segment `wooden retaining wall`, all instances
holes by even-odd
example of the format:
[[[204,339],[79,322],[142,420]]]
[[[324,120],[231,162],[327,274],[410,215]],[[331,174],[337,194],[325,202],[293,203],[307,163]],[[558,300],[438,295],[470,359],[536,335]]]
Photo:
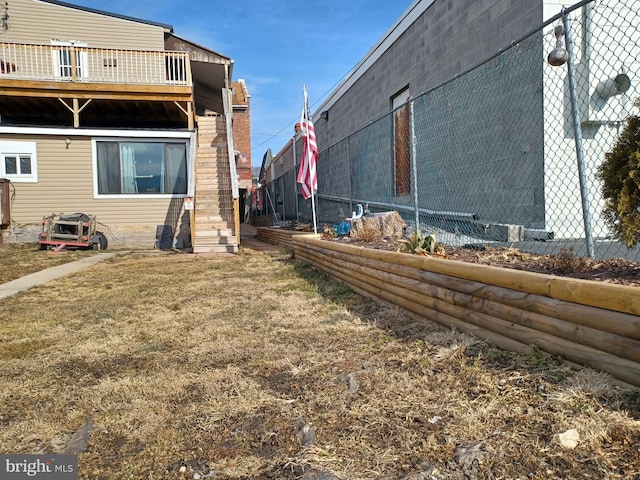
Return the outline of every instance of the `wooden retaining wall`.
[[[287,247],[293,249],[293,238],[301,235],[306,236],[310,236],[313,238],[318,238],[322,235],[308,232],[288,230],[271,227],[258,227],[256,230],[256,238],[259,240],[270,243]]]
[[[501,348],[522,353],[531,353],[534,345],[542,351],[559,356],[570,362],[603,371],[628,384],[640,387],[640,289],[633,287],[567,278],[437,258],[364,248],[303,236],[296,236],[293,240],[295,257],[316,267],[347,283],[358,293],[395,304],[420,317],[470,333]]]

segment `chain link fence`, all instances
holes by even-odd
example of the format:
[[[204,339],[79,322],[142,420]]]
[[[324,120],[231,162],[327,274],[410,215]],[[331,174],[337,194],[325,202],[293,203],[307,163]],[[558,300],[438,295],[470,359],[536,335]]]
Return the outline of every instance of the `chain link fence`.
[[[633,104],[640,92],[640,1],[599,0],[581,2],[544,23],[539,29],[477,67],[436,88],[414,98],[336,144],[321,150],[318,162],[318,191],[316,202],[318,225],[335,224],[352,215],[358,204],[371,213],[397,210],[413,230],[435,235],[439,244],[477,247],[481,245],[512,246],[526,252],[542,254],[557,253],[564,249],[577,255],[598,258],[624,257],[640,261],[640,248],[629,249],[612,237],[602,214],[604,203],[597,171],[614,144],[630,115],[639,114]],[[311,201],[303,201],[292,169],[268,186],[278,218],[311,221]],[[281,155],[299,157],[301,145],[295,142]],[[567,60],[559,66],[550,65],[549,53],[553,60]]]

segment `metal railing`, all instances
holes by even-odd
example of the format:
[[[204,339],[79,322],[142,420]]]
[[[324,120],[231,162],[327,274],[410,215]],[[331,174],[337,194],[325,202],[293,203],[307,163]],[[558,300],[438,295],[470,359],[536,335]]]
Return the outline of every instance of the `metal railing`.
[[[135,50],[92,48],[74,45],[47,45],[8,43],[0,43],[0,77],[21,80],[124,84],[167,85],[192,85],[188,52]]]
[[[418,96],[333,145],[322,147],[317,166],[319,188],[316,203],[319,224],[335,224],[352,215],[357,203],[372,213],[393,210],[399,211],[411,229],[436,234],[438,243],[461,246],[498,245],[514,246],[525,252],[545,254],[568,250],[579,256],[599,258],[624,257],[640,261],[640,247],[628,248],[613,236],[603,214],[604,202],[598,171],[631,115],[639,115],[633,103],[640,95],[640,0],[585,0],[562,12],[478,66],[437,87]],[[281,218],[308,221],[311,215],[310,204],[301,198],[294,168],[268,184]],[[563,64],[553,66],[548,55],[558,47],[567,56]],[[295,151],[302,152],[299,142],[278,155],[298,164]]]

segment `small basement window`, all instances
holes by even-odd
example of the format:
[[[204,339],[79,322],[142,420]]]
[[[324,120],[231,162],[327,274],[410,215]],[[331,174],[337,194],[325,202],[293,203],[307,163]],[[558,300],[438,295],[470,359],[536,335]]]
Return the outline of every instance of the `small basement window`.
[[[35,142],[0,142],[0,177],[9,179],[13,182],[37,182],[37,173],[36,146]]]

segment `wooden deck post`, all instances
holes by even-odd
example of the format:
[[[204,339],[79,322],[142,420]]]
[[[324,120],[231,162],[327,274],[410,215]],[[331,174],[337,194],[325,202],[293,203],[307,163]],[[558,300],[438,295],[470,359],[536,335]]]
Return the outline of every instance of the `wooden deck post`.
[[[234,220],[235,234],[238,246],[240,243],[240,219],[239,202],[239,198],[235,198],[234,201]]]

